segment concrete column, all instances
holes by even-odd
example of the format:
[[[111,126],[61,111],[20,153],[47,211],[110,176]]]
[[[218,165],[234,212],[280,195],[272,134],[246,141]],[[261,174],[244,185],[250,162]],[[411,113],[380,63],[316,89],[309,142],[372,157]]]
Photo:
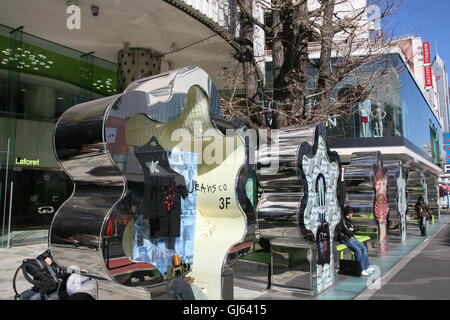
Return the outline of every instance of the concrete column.
[[[150,49],[136,48],[128,48],[125,44],[125,48],[118,52],[118,88],[120,93],[122,91],[132,82],[139,79],[161,73],[161,56]]]

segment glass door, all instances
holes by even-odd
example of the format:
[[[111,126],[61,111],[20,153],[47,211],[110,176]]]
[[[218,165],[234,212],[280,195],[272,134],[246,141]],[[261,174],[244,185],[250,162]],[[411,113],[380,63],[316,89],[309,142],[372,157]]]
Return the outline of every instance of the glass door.
[[[1,168],[1,208],[1,247],[5,248],[11,247],[11,219],[13,210],[14,176],[14,170],[15,138],[16,133],[18,94],[20,79],[20,68],[22,45],[22,27],[10,31],[10,41],[9,50],[11,63],[7,73],[7,77],[0,79],[2,82],[2,101],[0,107],[0,119],[1,127],[0,132],[1,136],[0,143],[1,160],[0,164]]]

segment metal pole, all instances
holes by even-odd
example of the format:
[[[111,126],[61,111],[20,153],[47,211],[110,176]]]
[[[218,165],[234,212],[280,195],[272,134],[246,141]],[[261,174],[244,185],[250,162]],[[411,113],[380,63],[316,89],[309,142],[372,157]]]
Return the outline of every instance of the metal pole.
[[[8,230],[7,247],[8,250],[10,247],[10,235],[11,221],[11,217],[13,201],[13,181],[11,181],[10,194],[10,198],[9,213]]]
[[[3,246],[3,241],[5,226],[6,205],[7,193],[8,172],[9,168],[9,161],[10,143],[10,138],[8,138],[7,157],[6,162],[5,181],[4,204],[3,215],[2,234],[2,248]]]

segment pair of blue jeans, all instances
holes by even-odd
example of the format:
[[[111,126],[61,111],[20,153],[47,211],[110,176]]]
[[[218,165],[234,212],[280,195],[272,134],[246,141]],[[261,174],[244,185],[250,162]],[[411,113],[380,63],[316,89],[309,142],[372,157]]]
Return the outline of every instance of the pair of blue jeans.
[[[343,241],[342,243],[344,244],[354,252],[355,260],[360,262],[361,263],[361,267],[363,271],[369,268],[370,265],[368,256],[367,249],[364,244],[360,242],[354,237],[353,237],[347,242]]]

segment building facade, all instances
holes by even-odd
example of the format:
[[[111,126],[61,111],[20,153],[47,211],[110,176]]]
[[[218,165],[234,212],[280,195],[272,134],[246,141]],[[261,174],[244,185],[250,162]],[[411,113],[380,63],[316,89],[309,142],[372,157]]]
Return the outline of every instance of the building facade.
[[[432,69],[436,85],[436,90],[437,90],[440,113],[443,123],[443,128],[444,132],[450,132],[450,121],[449,115],[450,99],[449,92],[448,75],[446,69],[445,63],[437,53],[432,65]]]
[[[400,49],[406,60],[409,67],[416,78],[420,88],[425,92],[428,101],[442,123],[445,132],[445,120],[447,112],[441,107],[441,101],[439,98],[437,83],[437,76],[431,65],[431,61],[430,42],[423,42],[421,37],[406,36],[403,39],[395,41],[392,44]]]
[[[10,232],[26,229],[48,228],[57,209],[73,191],[72,183],[56,161],[53,149],[53,131],[57,120],[63,112],[75,104],[121,93],[128,84],[141,78],[188,66],[199,66],[209,74],[219,89],[226,89],[227,83],[222,81],[221,72],[235,68],[239,64],[234,57],[236,42],[225,40],[225,34],[240,34],[235,1],[179,0],[135,0],[132,5],[127,1],[88,4],[80,1],[61,1],[47,0],[39,2],[20,0],[3,3],[0,15],[0,200],[2,237],[1,246],[5,246]],[[254,49],[261,56],[264,49],[264,33],[255,32]],[[261,9],[255,8],[255,15],[261,19]]]
[[[436,114],[428,102],[424,91],[420,89],[420,85],[408,67],[406,60],[401,52],[394,52],[387,56],[385,62],[392,67],[391,82],[381,90],[374,90],[369,99],[358,105],[353,107],[353,112],[348,120],[336,119],[329,119],[328,132],[332,145],[344,161],[349,160],[353,152],[378,150],[382,152],[383,158],[389,160],[400,159],[406,162],[411,161],[420,162],[423,168],[427,168],[436,175],[440,174],[443,140],[443,133],[441,124]],[[337,95],[350,84],[343,83],[336,91]]]

